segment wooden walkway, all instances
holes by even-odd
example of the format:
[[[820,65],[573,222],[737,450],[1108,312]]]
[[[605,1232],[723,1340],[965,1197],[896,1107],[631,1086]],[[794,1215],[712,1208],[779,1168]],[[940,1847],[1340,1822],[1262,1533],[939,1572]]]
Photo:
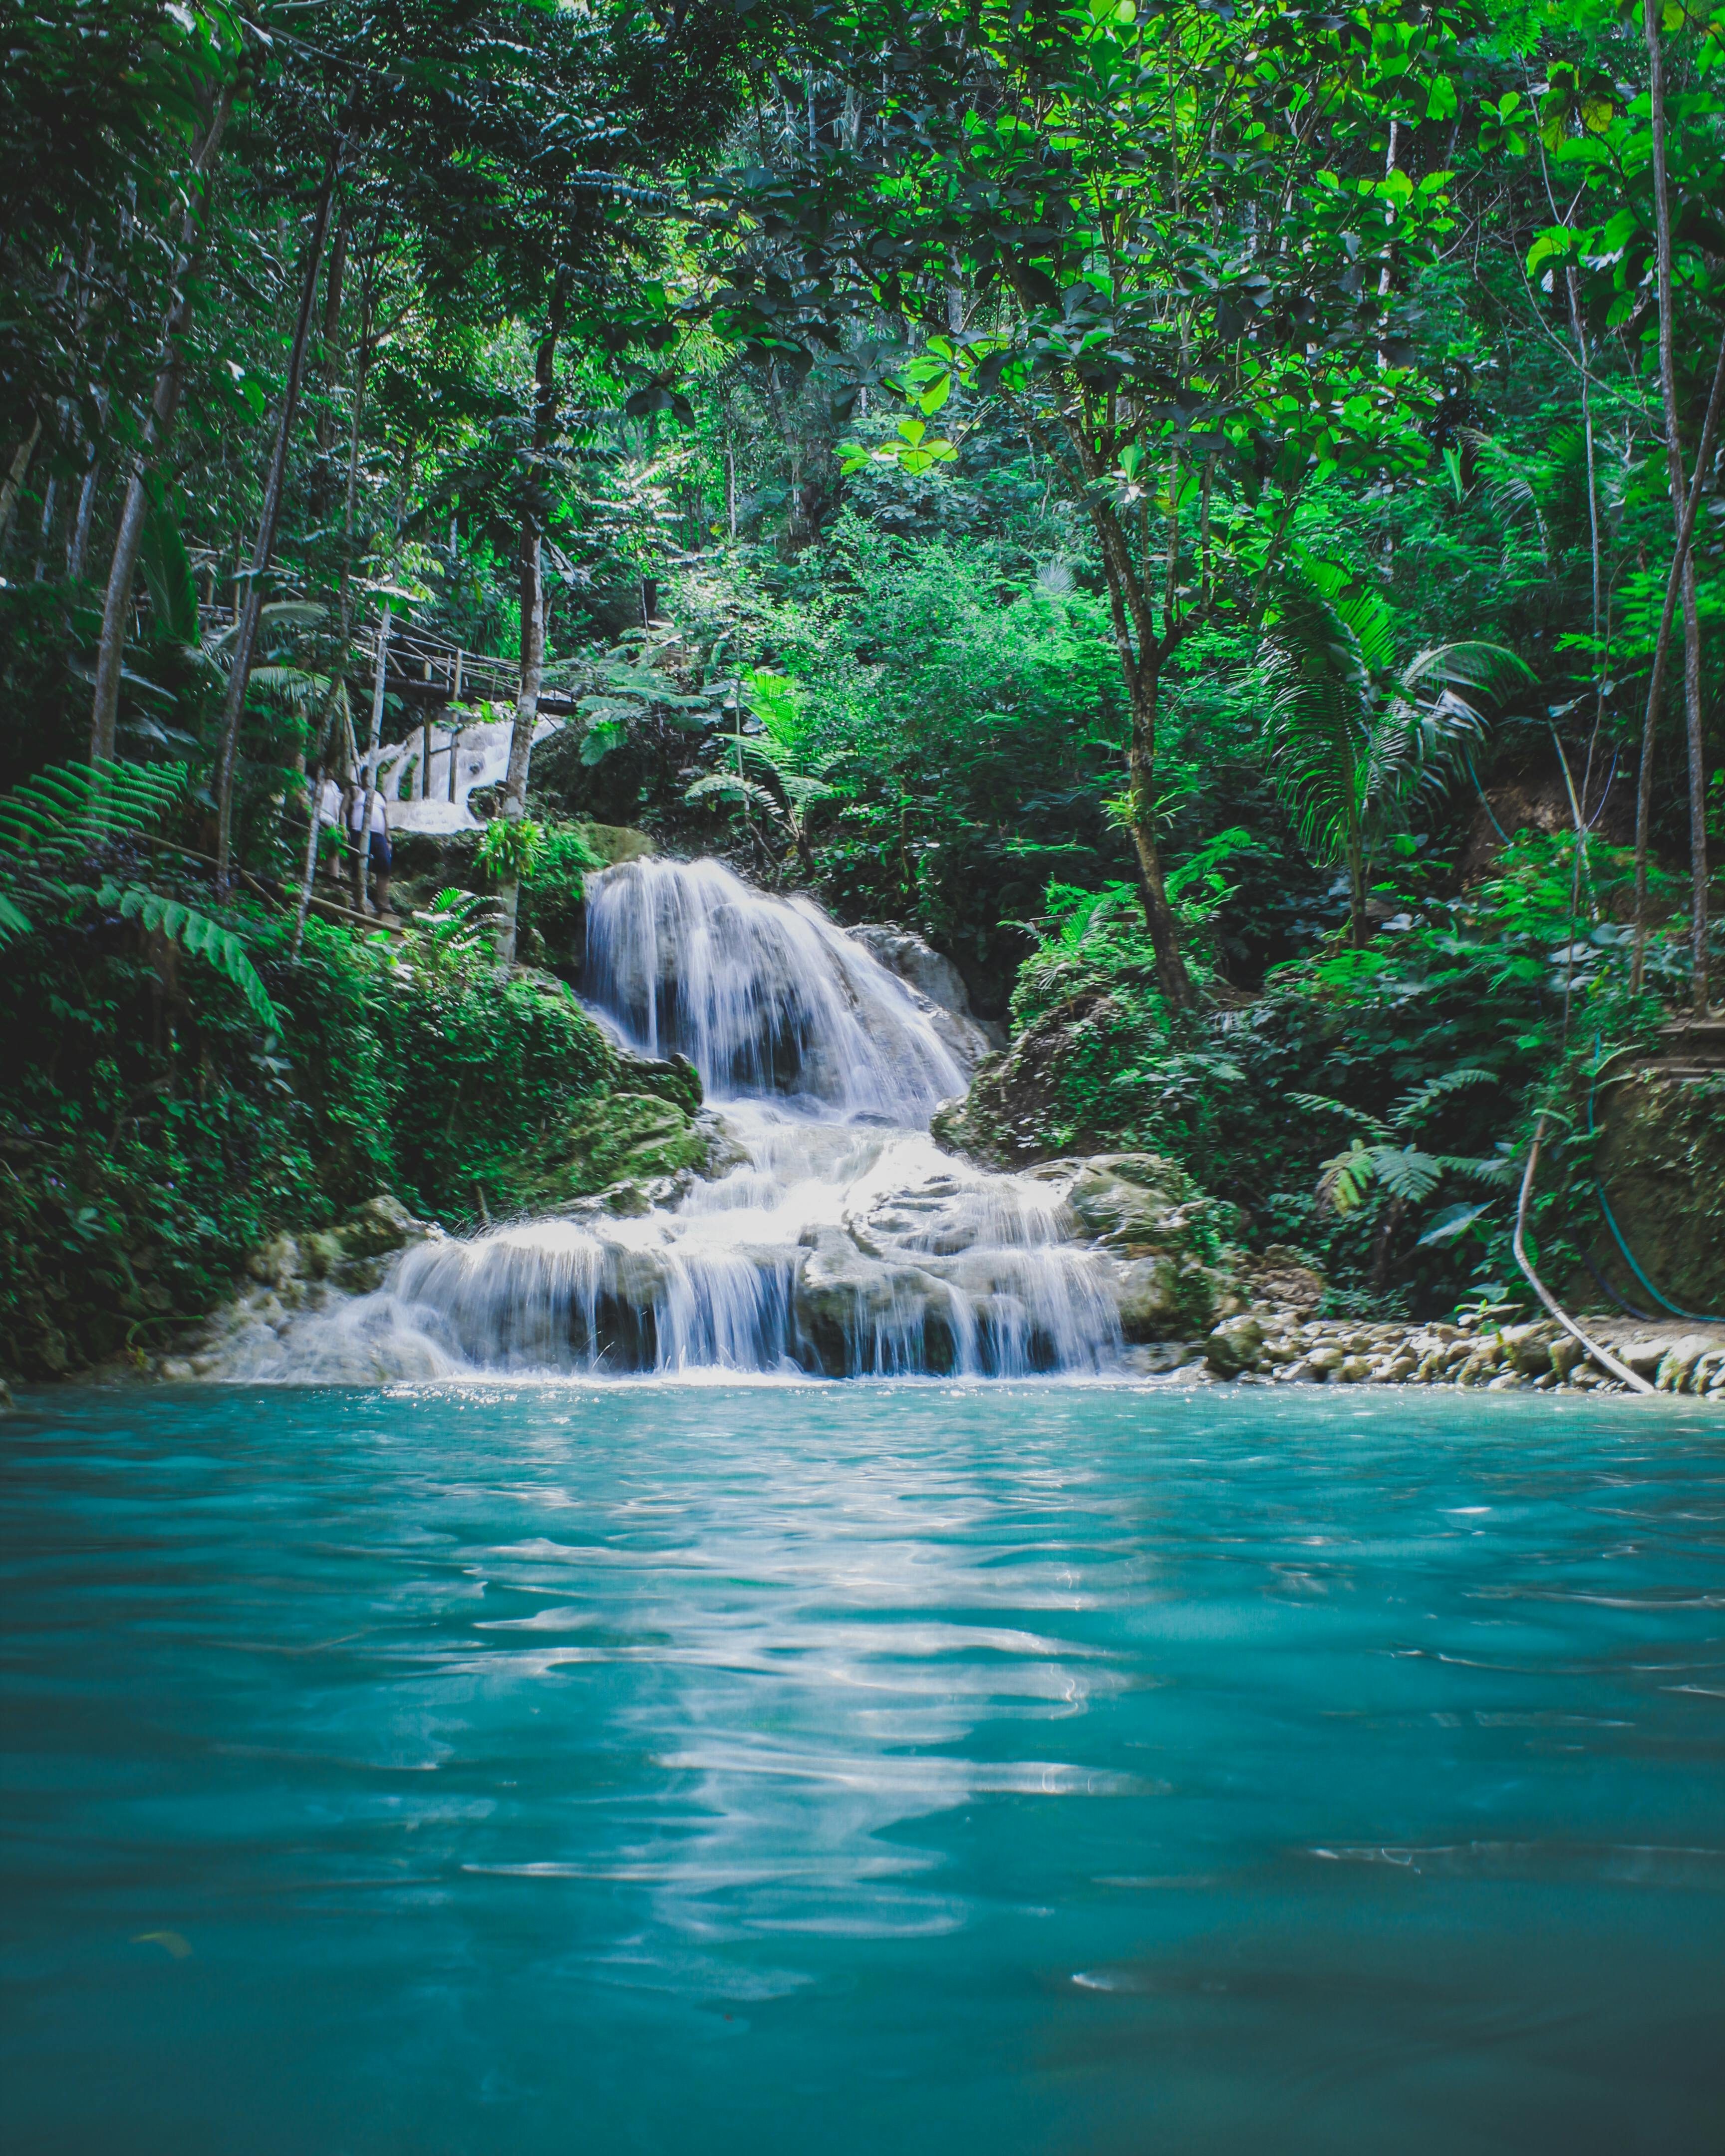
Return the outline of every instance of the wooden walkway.
[[[397,618],[392,619],[386,654],[384,684],[386,693],[415,706],[424,714],[449,706],[504,702],[513,706],[519,691],[520,671],[516,661],[470,651],[431,635]],[[373,618],[358,624],[353,636],[348,672],[351,685],[368,701],[375,678],[380,620]],[[542,715],[551,717],[571,716],[585,687],[542,688],[538,707]],[[232,608],[207,605],[199,608],[201,623],[207,628],[221,628],[234,623]]]

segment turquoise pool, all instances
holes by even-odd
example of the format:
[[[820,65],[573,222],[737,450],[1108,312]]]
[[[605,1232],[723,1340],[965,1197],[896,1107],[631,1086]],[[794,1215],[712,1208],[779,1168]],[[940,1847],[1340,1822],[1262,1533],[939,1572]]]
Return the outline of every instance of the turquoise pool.
[[[543,2151],[1004,2156],[1700,2152],[1725,2146],[1725,1422],[1700,1408],[1497,1396],[988,1385],[642,1385],[41,1394],[0,1430],[5,1522],[4,1910],[0,2135],[8,2151],[299,2156],[537,2156]]]

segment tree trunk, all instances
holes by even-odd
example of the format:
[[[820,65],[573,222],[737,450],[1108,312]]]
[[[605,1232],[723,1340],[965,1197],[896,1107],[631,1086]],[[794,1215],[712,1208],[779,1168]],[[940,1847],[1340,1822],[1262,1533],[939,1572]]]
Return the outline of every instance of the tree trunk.
[[[67,562],[67,580],[74,584],[83,582],[87,554],[90,522],[95,495],[100,483],[103,466],[98,455],[86,471],[82,482],[68,546]]]
[[[1159,683],[1156,675],[1136,672],[1128,680],[1132,706],[1132,729],[1127,757],[1132,834],[1140,870],[1141,895],[1147,926],[1153,946],[1158,987],[1171,1009],[1188,1009],[1196,1004],[1196,994],[1180,950],[1179,925],[1168,896],[1157,841],[1154,773],[1156,715]]]
[[[393,619],[391,602],[383,600],[377,647],[372,702],[367,751],[364,763],[364,787],[362,793],[359,836],[354,867],[357,911],[364,914],[368,901],[371,824],[377,791],[376,779],[384,706],[388,649]]]
[[[325,300],[320,339],[319,368],[321,394],[315,424],[315,437],[320,462],[316,488],[321,501],[332,498],[328,466],[336,434],[335,401],[340,357],[340,322],[347,259],[353,225],[353,208],[351,198],[344,203],[331,249],[325,285]]]
[[[19,499],[43,430],[43,422],[38,416],[13,459],[3,485],[0,485],[0,552],[3,551],[10,537]]]
[[[1692,565],[1690,551],[1702,478],[1717,425],[1725,382],[1725,344],[1722,344],[1702,437],[1702,444],[1679,535],[1678,546],[1668,575],[1666,593],[1655,644],[1645,713],[1638,781],[1635,887],[1635,936],[1631,976],[1632,992],[1640,993],[1648,925],[1646,916],[1649,881],[1649,837],[1656,734],[1679,592]]]
[[[231,88],[222,91],[192,163],[193,184],[182,223],[174,280],[177,290],[164,324],[160,362],[152,400],[122,503],[104,603],[103,619],[96,659],[90,749],[91,762],[114,757],[123,653],[147,507],[146,473],[172,434],[183,388],[186,362],[185,344],[192,323],[192,301],[188,281],[203,239],[213,188],[206,181],[224,128],[233,96]]]
[[[547,329],[536,353],[533,459],[523,506],[520,572],[520,677],[501,810],[506,821],[518,822],[525,816],[527,784],[544,666],[545,633],[544,536],[551,501],[547,459],[554,437],[557,413],[556,360],[565,295],[561,278],[553,287]],[[498,970],[506,971],[515,963],[519,910],[519,880],[511,875],[501,886],[495,946]]]
[[[1708,890],[1699,620],[1693,556],[1684,552],[1683,536],[1687,485],[1681,442],[1676,370],[1671,226],[1666,159],[1665,88],[1661,25],[1661,0],[1643,0],[1644,29],[1650,61],[1650,114],[1655,195],[1660,361],[1669,490],[1681,562],[1674,566],[1680,584],[1685,643],[1685,707],[1690,800],[1693,997],[1697,1014],[1705,1015],[1709,1004],[1707,908]],[[1650,745],[1645,741],[1638,796],[1636,852],[1637,927],[1637,977],[1646,932],[1645,916],[1651,784]],[[1704,457],[1697,457],[1697,480],[1702,480]]]
[[[267,480],[249,583],[240,612],[222,723],[216,778],[218,820],[216,885],[219,895],[228,888],[234,790],[239,730],[263,605],[265,583],[281,508],[288,454],[302,376],[311,320],[330,218],[334,187],[346,138],[344,131],[331,150],[315,208],[270,469]]]

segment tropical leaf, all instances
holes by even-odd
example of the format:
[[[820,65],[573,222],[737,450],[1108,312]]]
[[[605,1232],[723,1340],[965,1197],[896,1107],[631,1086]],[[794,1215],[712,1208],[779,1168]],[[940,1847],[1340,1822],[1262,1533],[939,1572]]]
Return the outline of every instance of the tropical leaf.
[[[1499,1082],[1495,1073],[1477,1066],[1460,1066],[1406,1091],[1391,1107],[1389,1120],[1392,1127],[1406,1127],[1451,1094],[1481,1085],[1494,1085]]]
[[[143,765],[102,759],[95,764],[64,764],[35,774],[0,799],[0,861],[46,863],[84,858],[155,823],[181,798],[187,777],[183,764]]]
[[[1418,1247],[1442,1246],[1454,1240],[1491,1209],[1488,1202],[1471,1204],[1457,1204],[1445,1209],[1418,1239]]]
[[[1345,1214],[1358,1209],[1378,1172],[1373,1150],[1356,1138],[1347,1150],[1325,1163],[1317,1186],[1317,1199],[1337,1214]]]
[[[110,881],[100,892],[100,903],[116,906],[122,918],[136,919],[146,930],[157,931],[221,971],[241,992],[258,1021],[271,1031],[282,1030],[282,1021],[241,938],[220,923],[181,901],[139,886],[122,886]]]
[[[19,906],[3,893],[0,891],[0,948],[18,936],[31,932],[34,925]]]
[[[140,551],[140,564],[150,598],[151,612],[164,634],[175,643],[195,647],[199,642],[199,613],[195,578],[182,537],[170,511],[158,504],[146,516]]]

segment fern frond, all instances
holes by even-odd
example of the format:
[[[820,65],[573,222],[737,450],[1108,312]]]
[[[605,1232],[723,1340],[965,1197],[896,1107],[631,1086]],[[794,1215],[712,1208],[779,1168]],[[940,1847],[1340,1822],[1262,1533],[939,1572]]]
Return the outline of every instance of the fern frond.
[[[780,783],[787,798],[793,803],[803,804],[814,800],[835,797],[838,790],[821,779],[804,774],[781,773]]]
[[[177,803],[187,783],[184,765],[140,765],[103,759],[95,764],[64,764],[35,774],[0,799],[0,860],[42,862],[81,858],[153,824]]]
[[[1330,1097],[1300,1092],[1291,1092],[1285,1096],[1296,1106],[1309,1113],[1333,1113],[1354,1121],[1371,1121],[1361,1116],[1358,1111]]]
[[[1345,1214],[1358,1208],[1378,1170],[1374,1151],[1356,1139],[1346,1152],[1325,1163],[1317,1185],[1317,1200],[1338,1214]]]
[[[770,791],[755,782],[731,773],[716,772],[696,780],[685,791],[684,797],[686,803],[714,794],[725,794],[751,800],[770,811],[777,808],[777,804]]]
[[[137,919],[146,930],[157,931],[221,971],[239,988],[259,1022],[271,1031],[281,1031],[283,1024],[240,937],[215,921],[181,901],[136,886],[122,887],[111,883],[102,888],[101,902],[116,906],[122,918]]]
[[[1496,1074],[1479,1066],[1459,1066],[1404,1093],[1392,1106],[1389,1120],[1392,1127],[1404,1127],[1450,1094],[1481,1085],[1494,1085],[1498,1082]]]
[[[1378,1178],[1389,1195],[1409,1204],[1419,1203],[1436,1189],[1444,1173],[1442,1160],[1413,1148],[1384,1146],[1373,1148]]]
[[[1443,1168],[1449,1172],[1491,1188],[1513,1186],[1520,1173],[1520,1164],[1512,1153],[1500,1153],[1484,1157],[1441,1156]]]

